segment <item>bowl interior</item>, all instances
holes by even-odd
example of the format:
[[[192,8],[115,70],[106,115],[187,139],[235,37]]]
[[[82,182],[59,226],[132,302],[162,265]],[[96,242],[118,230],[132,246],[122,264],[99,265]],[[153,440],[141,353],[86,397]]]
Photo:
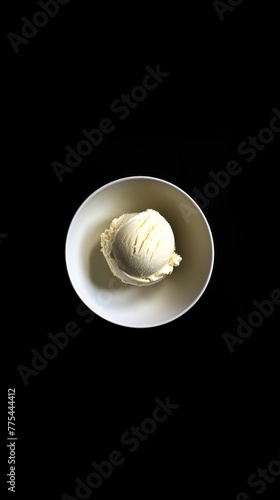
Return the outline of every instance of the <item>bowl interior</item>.
[[[83,302],[94,312],[108,321],[123,326],[141,328],[157,326],[170,322],[183,314],[194,305],[206,288],[212,272],[214,256],[213,240],[206,218],[195,202],[181,189],[166,181],[150,177],[128,177],[110,183],[99,189],[87,198],[77,211],[71,222],[66,239],[66,266],[72,285]],[[180,266],[175,268],[172,274],[154,285],[143,287],[126,285],[113,276],[100,249],[100,235],[110,224],[113,218],[125,213],[145,211],[148,207],[157,210],[170,224],[174,233],[177,253],[181,254],[182,260]]]

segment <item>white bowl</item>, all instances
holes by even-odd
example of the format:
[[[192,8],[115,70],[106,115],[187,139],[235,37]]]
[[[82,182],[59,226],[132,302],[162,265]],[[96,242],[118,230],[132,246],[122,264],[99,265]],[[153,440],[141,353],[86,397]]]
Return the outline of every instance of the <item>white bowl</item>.
[[[105,320],[118,325],[134,328],[146,328],[159,326],[170,322],[186,313],[198,300],[206,289],[212,273],[214,258],[214,246],[210,227],[202,211],[190,196],[178,187],[162,179],[145,176],[135,176],[118,179],[105,185],[94,192],[79,207],[72,220],[66,237],[66,265],[70,280],[80,299],[94,312]],[[173,273],[154,285],[142,287],[123,284],[119,279],[113,276],[101,251],[100,234],[109,227],[112,219],[126,213],[143,211],[149,208],[156,210],[170,223],[174,233],[177,253],[183,258],[179,266],[174,268]]]

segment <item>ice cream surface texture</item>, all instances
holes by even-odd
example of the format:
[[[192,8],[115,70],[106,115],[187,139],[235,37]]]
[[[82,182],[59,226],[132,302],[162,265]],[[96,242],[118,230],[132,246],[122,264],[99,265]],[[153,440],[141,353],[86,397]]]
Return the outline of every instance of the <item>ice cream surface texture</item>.
[[[107,262],[112,273],[123,282],[131,285],[142,286],[154,284],[160,281],[164,278],[172,273],[174,266],[178,266],[183,258],[175,252],[175,240],[173,231],[167,220],[156,211],[151,208],[139,213],[128,213],[112,220],[110,227],[101,234],[101,250]]]

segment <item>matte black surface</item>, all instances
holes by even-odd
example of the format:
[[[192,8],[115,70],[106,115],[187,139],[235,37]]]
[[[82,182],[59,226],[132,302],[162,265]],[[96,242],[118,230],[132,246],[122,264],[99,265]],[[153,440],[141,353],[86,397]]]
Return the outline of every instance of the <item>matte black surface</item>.
[[[2,360],[3,375],[1,445],[4,462],[1,478],[3,497],[8,488],[7,407],[5,401],[8,387],[16,389],[16,493],[9,492],[10,498],[47,499],[161,497],[233,500],[278,499],[280,485],[279,394],[279,239],[279,132],[262,131],[272,125],[280,129],[279,68],[279,30],[275,3],[246,0],[224,12],[223,22],[211,2],[193,2],[184,6],[168,4],[153,8],[148,4],[104,6],[70,0],[26,43],[19,43],[17,54],[7,36],[11,32],[21,36],[23,15],[30,20],[41,8],[37,2],[13,2],[5,7],[2,42],[2,141],[0,247]],[[148,175],[168,180],[192,195],[205,194],[199,201],[214,234],[215,262],[212,278],[202,298],[186,315],[162,327],[140,330],[118,327],[86,311],[72,287],[66,271],[64,253],[67,230],[78,207],[93,191],[114,179],[136,175]],[[51,164],[55,161],[65,165],[66,145],[74,149],[84,137],[82,131],[97,128],[104,117],[110,119],[114,127],[72,171],[65,172],[60,181]],[[163,72],[162,81],[133,109],[115,112],[113,103],[142,83],[148,68]],[[120,451],[124,460],[98,488],[76,491],[78,477],[83,483],[94,470],[92,462],[105,462],[113,450]],[[34,371],[34,355],[42,353],[52,336],[71,327],[68,322],[76,322],[76,334],[50,359]],[[131,426],[142,426],[152,433],[132,452]],[[175,405],[166,413],[157,413],[166,421],[154,424],[149,420],[160,401]],[[235,161],[235,175],[220,178],[227,186],[209,186],[218,172],[225,171]],[[249,136],[264,138],[252,152],[247,152]],[[250,315],[266,299],[267,314]],[[243,340],[236,329],[243,321]]]

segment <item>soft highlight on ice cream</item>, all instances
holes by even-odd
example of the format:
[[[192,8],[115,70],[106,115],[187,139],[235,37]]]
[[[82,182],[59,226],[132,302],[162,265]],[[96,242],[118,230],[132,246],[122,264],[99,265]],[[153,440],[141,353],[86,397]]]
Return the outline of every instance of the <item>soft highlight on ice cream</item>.
[[[139,213],[128,213],[112,220],[110,227],[101,234],[101,250],[107,262],[112,273],[124,283],[139,286],[155,284],[173,272],[173,268],[179,265],[182,259],[175,251],[175,240],[172,228],[165,218],[156,211],[152,209],[148,209]]]

